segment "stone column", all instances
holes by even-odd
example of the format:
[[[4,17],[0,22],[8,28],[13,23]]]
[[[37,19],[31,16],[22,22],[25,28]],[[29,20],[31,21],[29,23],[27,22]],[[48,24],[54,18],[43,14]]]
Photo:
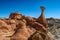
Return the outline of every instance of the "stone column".
[[[44,15],[44,8],[45,10],[44,6],[39,7],[41,8],[41,14],[38,18],[38,22],[46,27],[47,23],[47,21]]]
[[[44,12],[45,7],[42,6],[40,7],[42,12],[40,13],[43,14]]]

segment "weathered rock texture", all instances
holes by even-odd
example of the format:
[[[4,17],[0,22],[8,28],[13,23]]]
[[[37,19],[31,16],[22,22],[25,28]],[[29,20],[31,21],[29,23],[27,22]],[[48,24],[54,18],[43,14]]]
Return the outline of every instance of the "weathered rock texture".
[[[38,18],[32,18],[32,17],[28,17],[20,14],[20,13],[16,12],[16,13],[12,13],[10,14],[9,18],[6,18],[6,19],[0,19],[0,40],[51,40],[52,38],[50,37],[50,34],[48,33],[49,32],[48,29],[46,28],[47,22],[46,22],[46,19],[44,17],[43,13],[42,13],[42,16]],[[41,20],[40,19],[43,19],[43,21]],[[39,19],[39,20],[38,19]],[[45,21],[44,20],[45,20]],[[40,23],[41,22],[41,23]],[[48,35],[49,34],[49,35]]]
[[[49,29],[53,35],[54,36],[54,40],[60,40],[60,19],[52,18],[47,18],[48,22],[49,27],[48,25]]]

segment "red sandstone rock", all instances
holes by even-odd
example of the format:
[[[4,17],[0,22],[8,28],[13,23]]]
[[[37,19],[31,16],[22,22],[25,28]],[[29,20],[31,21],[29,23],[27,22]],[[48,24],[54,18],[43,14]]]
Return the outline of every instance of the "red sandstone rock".
[[[16,32],[12,37],[12,39],[19,40],[18,39],[20,40],[25,39],[27,40],[30,36],[30,34],[31,36],[33,31],[26,28],[26,24],[22,21],[20,21],[20,24],[16,27],[20,27],[15,30],[17,30]],[[31,31],[31,35],[30,33]],[[24,37],[25,37],[25,38],[24,39]],[[16,38],[17,39],[15,39],[15,38]]]
[[[41,8],[42,11],[41,14],[37,20],[39,23],[46,27],[47,27],[47,21],[44,15],[44,9],[46,8],[42,7]]]
[[[49,32],[47,30],[43,25],[36,22],[32,22],[34,23],[30,23],[31,26],[37,30],[40,30],[44,32],[45,33]]]
[[[18,12],[14,13],[11,13],[9,17],[9,18],[14,19],[21,19],[22,15]]]
[[[46,19],[45,19],[43,14],[38,19],[37,18],[27,17],[27,16],[24,16],[17,12],[16,13],[11,13],[8,19],[2,19],[2,20],[0,20],[0,38],[1,40],[28,40],[30,37],[32,37],[32,40],[38,40],[39,37],[39,40],[42,40],[44,38],[40,37],[41,35],[39,34],[38,35],[33,35],[37,31],[43,32],[43,36],[45,34],[46,39],[43,40],[48,40],[48,39],[51,40],[48,34],[47,34],[48,32],[47,28],[45,28],[47,24]],[[44,8],[41,9],[44,11]],[[33,37],[31,35],[33,35]],[[47,36],[46,36],[47,35]],[[36,39],[35,39],[36,38]]]

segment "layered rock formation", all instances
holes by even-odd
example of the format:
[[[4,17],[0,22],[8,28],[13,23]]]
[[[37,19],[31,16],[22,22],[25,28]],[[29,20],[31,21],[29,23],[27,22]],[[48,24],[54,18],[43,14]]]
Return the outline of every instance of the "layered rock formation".
[[[49,29],[54,36],[54,40],[60,40],[60,19],[52,18],[47,18],[48,22],[49,27],[48,25]]]
[[[25,16],[17,12],[15,13],[11,13],[9,17],[9,18],[4,19],[0,19],[0,40],[52,40],[51,36],[49,35],[51,35],[46,27],[47,23],[45,18],[42,12],[41,17],[37,18],[33,18],[31,17]],[[43,22],[42,20],[43,18]],[[42,9],[43,9],[43,8],[42,7]],[[39,20],[38,21],[38,19],[39,19]]]

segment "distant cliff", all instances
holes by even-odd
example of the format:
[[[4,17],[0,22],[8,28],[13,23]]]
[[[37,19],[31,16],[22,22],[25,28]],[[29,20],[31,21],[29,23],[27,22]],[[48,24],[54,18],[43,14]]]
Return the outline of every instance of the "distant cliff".
[[[48,26],[50,31],[54,36],[54,40],[60,40],[60,19],[52,18],[47,18],[48,22]]]

